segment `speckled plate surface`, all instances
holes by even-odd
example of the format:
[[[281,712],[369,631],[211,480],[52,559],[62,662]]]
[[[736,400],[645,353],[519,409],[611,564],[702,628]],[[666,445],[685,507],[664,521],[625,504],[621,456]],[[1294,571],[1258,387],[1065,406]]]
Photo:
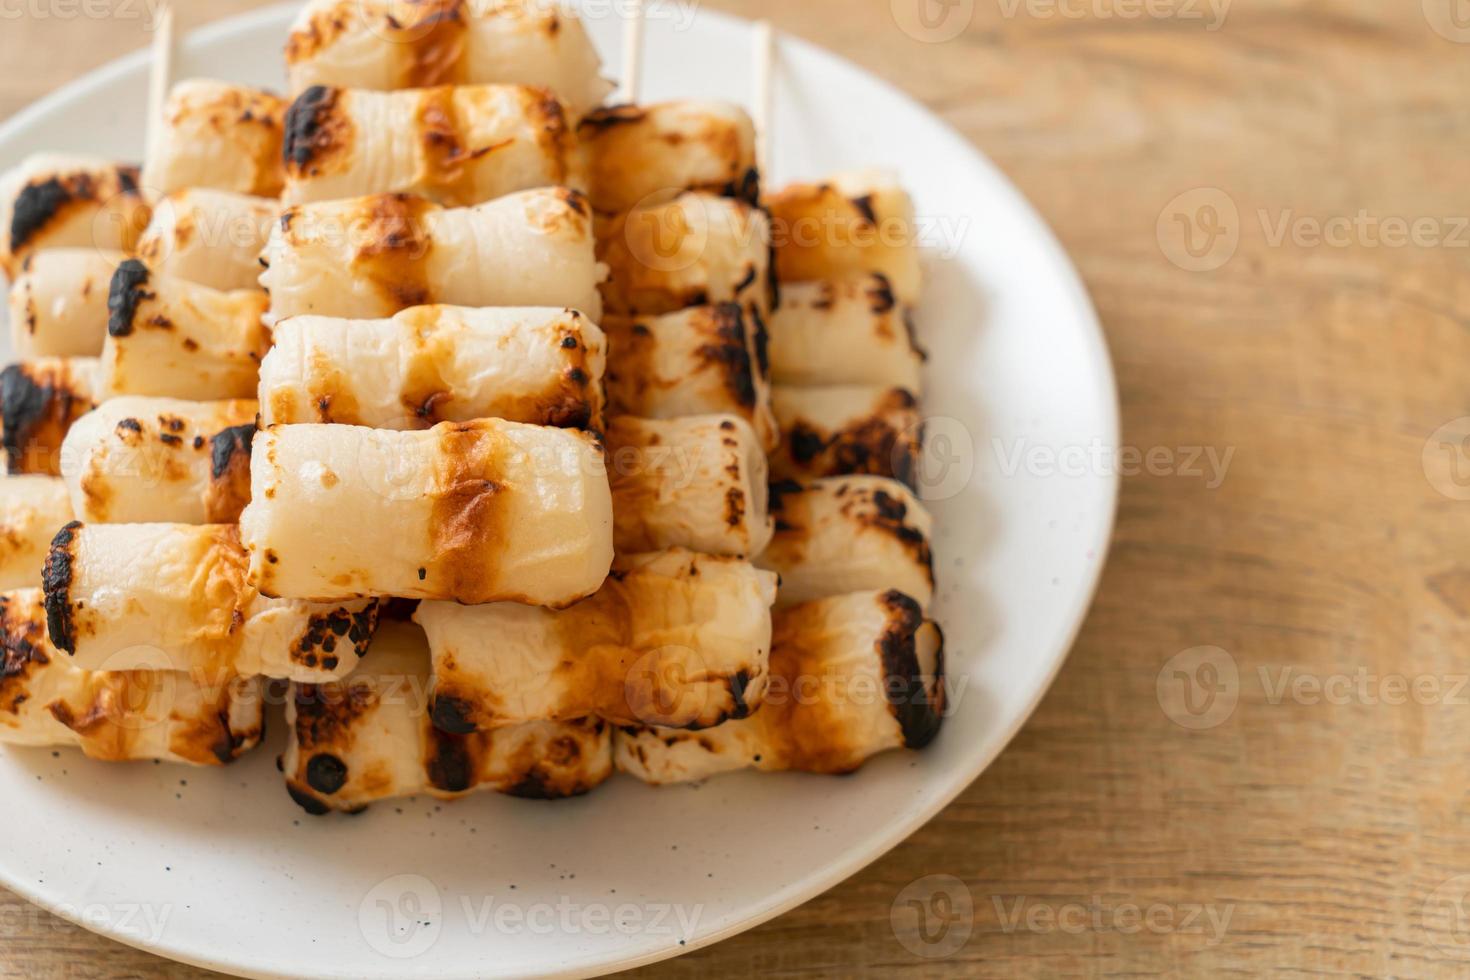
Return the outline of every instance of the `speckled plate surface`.
[[[12,830],[0,845],[0,881],[39,904],[116,938],[173,958],[242,975],[364,978],[581,976],[644,963],[720,940],[783,912],[856,872],[928,820],[982,771],[1026,719],[1058,669],[1086,610],[1107,546],[1117,486],[1109,467],[1083,464],[1117,444],[1116,400],[1109,359],[1093,310],[1065,254],[1021,196],[979,153],[922,107],[870,75],[812,46],[783,38],[777,80],[775,183],[873,164],[895,169],[916,198],[931,285],[919,318],[920,339],[931,352],[924,402],[932,439],[923,477],[937,524],[938,618],[947,630],[952,709],[943,733],[926,753],[882,756],[851,778],[736,774],[691,787],[652,789],[619,776],[588,798],[551,804],[484,795],[449,805],[423,799],[378,805],[359,817],[308,818],[286,795],[274,762],[283,740],[279,724],[259,751],[223,771],[92,763],[71,751],[0,751],[0,817]],[[147,81],[142,52],[74,82],[0,127],[0,168],[41,149],[87,151],[139,159]],[[750,25],[722,15],[665,9],[648,24],[646,97],[702,96],[746,100]],[[293,11],[283,6],[217,25],[188,37],[176,71],[283,88],[280,52]],[[588,24],[615,74],[620,21],[594,15]]]

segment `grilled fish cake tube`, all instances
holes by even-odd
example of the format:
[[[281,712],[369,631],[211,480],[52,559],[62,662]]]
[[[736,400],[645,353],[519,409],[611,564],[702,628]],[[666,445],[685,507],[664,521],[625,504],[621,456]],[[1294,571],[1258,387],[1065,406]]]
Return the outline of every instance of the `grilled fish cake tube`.
[[[922,749],[938,734],[945,706],[942,632],[933,622],[926,621],[916,601],[902,593],[892,590],[833,597],[779,610],[774,615],[771,686],[765,706],[751,717],[699,733],[642,727],[615,731],[615,760],[619,769],[654,784],[690,781],[744,768],[838,774],[854,771],[873,755],[896,748]]]
[[[429,655],[422,630],[410,624],[389,622],[380,628],[369,654],[350,676],[327,685],[294,684],[287,705],[288,742],[282,760],[288,791],[302,807],[315,814],[337,811],[355,812],[373,802],[421,793],[449,800],[479,789],[526,797],[555,798],[580,795],[601,784],[611,773],[611,731],[603,722],[535,723],[460,736],[437,731],[429,721],[428,701],[430,688]]]
[[[918,394],[923,356],[915,342],[908,321],[908,311],[898,305],[885,276],[874,274],[850,280],[788,283],[781,286],[781,305],[769,319],[769,358],[772,382],[803,386],[866,384],[899,386]]]
[[[0,590],[40,586],[41,572],[52,537],[74,517],[64,481],[56,477],[41,475],[0,476]]]
[[[155,204],[150,222],[137,245],[138,257],[155,273],[224,291],[259,288],[260,257],[281,207],[277,200],[224,191],[197,188],[173,192]]]
[[[108,317],[107,302],[111,278],[125,254],[88,248],[58,248],[29,254],[22,264],[20,273],[10,288],[8,307],[14,353],[22,357],[69,356],[97,357],[102,351]]]
[[[10,364],[0,371],[0,446],[5,452],[8,472],[60,475],[60,445],[72,423],[96,405],[99,387],[100,364],[96,357],[41,357]]]
[[[755,129],[747,112],[740,106],[725,102],[684,100],[643,106],[622,105],[599,108],[583,119],[576,130],[587,158],[589,196],[595,210],[603,214],[619,214],[640,205],[659,203],[690,190],[735,197],[753,205],[759,205],[759,175],[755,165]]]
[[[303,315],[278,322],[273,332],[274,346],[261,365],[260,393],[263,425],[318,422],[396,429],[424,429],[440,422],[495,418],[541,425],[601,429],[606,345],[602,330],[580,312],[559,308],[481,308],[426,306],[406,310],[389,319],[353,320]]]
[[[687,192],[666,203],[641,206],[604,223],[598,233],[598,256],[611,270],[603,289],[603,300],[609,313],[629,315],[656,315],[704,304],[733,302],[764,316],[772,306],[770,283],[770,226],[766,213],[744,202],[705,193]]]
[[[805,485],[784,482],[771,487],[771,505],[777,532],[756,563],[781,575],[777,604],[783,606],[859,591],[895,588],[916,600],[922,609],[928,609],[934,589],[931,544],[933,518],[908,488],[895,480],[868,475],[821,479]]]
[[[260,363],[270,344],[270,331],[261,323],[269,302],[260,290],[219,291],[191,282],[152,273],[141,261],[131,258],[119,266],[110,285],[108,335],[103,346],[101,384],[105,398],[127,394],[201,400],[255,397]]]
[[[713,306],[699,306],[660,316],[633,318],[610,316],[602,321],[608,336],[607,392],[610,412],[658,419],[724,413],[741,416],[753,427],[766,450],[774,449],[780,437],[770,407],[770,388],[764,374],[764,333],[759,319],[732,302]]]
[[[599,76],[601,61],[579,18],[557,4],[543,0],[432,0],[407,5],[393,0],[310,0],[293,26],[285,51],[290,90],[295,94],[320,84],[385,91],[453,84],[513,84],[541,86],[555,92],[579,116],[602,101],[613,87]]]
[[[225,675],[202,685],[183,673],[152,671],[90,672],[77,667],[48,641],[43,592],[37,587],[0,593],[0,645],[3,649],[5,669],[0,677],[0,743],[28,746],[76,746],[90,757],[113,762],[152,759],[197,765],[217,765],[230,762],[259,743],[263,729],[263,695],[259,679]]]
[[[24,258],[42,249],[74,247],[116,251],[130,251],[147,221],[148,210],[139,191],[137,168],[90,156],[59,154],[40,154],[29,157],[0,177],[0,270],[13,282],[20,273]]]
[[[870,173],[837,174],[823,183],[790,185],[770,196],[766,203],[771,215],[777,276],[782,283],[815,280],[844,280],[876,272],[886,276],[899,303],[910,307],[919,301],[922,283],[913,201],[889,175]]]
[[[777,384],[772,387],[772,407],[781,431],[781,447],[771,458],[772,479],[806,480],[835,475],[866,474],[891,477],[914,487],[922,445],[922,421],[914,395],[905,389],[870,386],[837,386],[805,388]]]
[[[596,717],[618,724],[651,724],[703,729],[759,709],[765,690],[775,576],[737,559],[671,551],[619,558],[605,585],[594,596],[561,611],[503,603],[473,607],[435,601],[421,604],[414,617],[428,635],[434,671],[433,721],[439,729],[459,734],[530,722]]]
[[[502,601],[562,606],[597,591],[607,574],[613,554],[611,501],[601,445],[587,432],[487,419],[464,423],[444,422],[427,431],[408,432],[328,425],[276,425],[257,434],[252,456],[252,501],[239,520],[250,553],[252,581],[266,594],[322,600],[379,595],[476,603]]]
[[[48,629],[51,644],[71,655],[73,665],[88,670],[182,670],[206,682],[229,674],[269,676],[310,682],[329,680],[349,673],[366,648],[377,620],[377,602],[362,600],[330,605],[262,597],[247,581],[248,559],[235,525],[127,524],[73,524],[64,527],[52,542],[43,573]]]
[[[235,523],[249,498],[249,455],[257,408],[252,400],[196,402],[164,398],[126,396],[108,400],[73,424],[62,446],[62,470],[76,518],[91,523],[156,523],[209,524]]]
[[[143,184],[150,195],[162,196],[193,188],[204,188],[268,198],[279,197],[283,184],[283,119],[288,102],[269,92],[215,80],[193,79],[177,83],[169,93],[160,130],[144,167]]]
[[[614,519],[614,539],[616,551],[626,555],[678,547],[709,554],[745,557],[760,554],[772,536],[772,521],[768,512],[767,461],[761,446],[750,426],[740,417],[713,415],[661,420],[622,416],[610,420],[607,437]]]
[[[577,309],[595,321],[602,315],[597,286],[603,273],[595,257],[590,207],[582,195],[564,188],[545,188],[513,194],[472,208],[445,209],[412,195],[384,195],[290,207],[273,230],[263,259],[268,266],[260,281],[270,293],[274,318],[306,314],[358,318],[386,317],[413,306],[437,304],[472,306],[553,306]]]
[[[546,89],[512,85],[448,86],[391,92],[312,86],[295,100],[286,118],[284,203],[293,204],[349,198],[381,193],[412,193],[449,207],[476,205],[513,192],[554,185],[581,186],[581,156],[563,104]]]

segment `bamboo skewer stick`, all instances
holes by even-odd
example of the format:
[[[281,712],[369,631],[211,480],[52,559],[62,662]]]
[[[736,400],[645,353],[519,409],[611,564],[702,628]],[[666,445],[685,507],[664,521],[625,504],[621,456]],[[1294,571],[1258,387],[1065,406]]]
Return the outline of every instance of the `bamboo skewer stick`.
[[[625,23],[623,38],[623,78],[618,101],[627,104],[635,104],[638,100],[641,92],[645,25],[644,6],[643,0],[633,0],[628,21]]]
[[[753,120],[756,136],[755,159],[763,184],[767,181],[771,163],[771,131],[773,116],[773,75],[776,38],[771,21],[763,19],[755,23],[753,61]]]
[[[168,0],[162,0],[157,10],[154,39],[152,43],[145,137],[145,159],[152,159],[163,129],[163,119],[166,101],[172,77],[175,47],[174,10]]]

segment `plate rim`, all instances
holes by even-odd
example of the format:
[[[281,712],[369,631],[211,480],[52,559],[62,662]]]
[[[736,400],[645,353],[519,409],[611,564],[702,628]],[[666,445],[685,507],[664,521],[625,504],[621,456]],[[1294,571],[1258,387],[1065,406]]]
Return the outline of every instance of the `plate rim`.
[[[968,765],[947,778],[949,785],[923,806],[873,836],[850,858],[773,890],[759,908],[710,933],[685,943],[611,959],[596,953],[597,962],[570,962],[533,975],[550,978],[584,978],[645,966],[713,945],[763,924],[822,894],[879,860],[935,818],[984,773],[1015,738],[1052,687],[1075,644],[1095,598],[1109,556],[1117,513],[1121,478],[1115,470],[1096,482],[1104,513],[1095,540],[1078,542],[1078,548],[1092,556],[1068,606],[1070,625],[1056,649],[1044,651],[1050,662],[1022,710],[990,751],[975,754]],[[1120,446],[1121,416],[1116,373],[1100,318],[1076,266],[1047,221],[1008,176],[950,122],[903,89],[868,68],[799,35],[782,30],[779,44],[799,50],[804,57],[835,63],[848,70],[860,72],[887,89],[905,107],[932,120],[966,156],[960,164],[986,174],[1009,195],[1039,233],[1039,242],[1063,275],[1059,282],[1084,329],[1089,363],[1099,388],[1102,414],[1095,421],[1104,446]],[[0,864],[0,882],[18,896],[75,925],[147,953],[184,964],[241,976],[289,980],[297,975],[194,954],[163,941],[156,943],[74,915],[65,905],[52,904],[29,882],[16,879]],[[15,139],[17,134],[58,108],[106,87],[113,80],[147,66],[151,53],[146,47],[111,60],[67,82],[19,110],[0,125],[0,143]],[[301,3],[285,1],[197,27],[177,39],[181,48],[204,46],[273,21],[295,17]],[[754,22],[740,15],[699,7],[696,15],[747,30]]]

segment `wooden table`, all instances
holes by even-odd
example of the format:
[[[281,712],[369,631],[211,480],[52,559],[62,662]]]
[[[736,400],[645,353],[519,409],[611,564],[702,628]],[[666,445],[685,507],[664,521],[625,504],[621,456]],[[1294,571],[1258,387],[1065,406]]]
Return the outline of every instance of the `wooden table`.
[[[1282,969],[1298,973],[1464,975],[1470,962],[1470,813],[1464,764],[1470,753],[1470,418],[1470,275],[1470,20],[1460,29],[1442,0],[1240,0],[1220,23],[1208,0],[958,0],[915,29],[913,0],[709,1],[827,45],[915,94],[986,150],[1047,217],[1079,265],[1105,323],[1120,379],[1126,443],[1144,463],[1124,480],[1115,546],[1097,600],[1070,661],[1035,716],[1001,759],[936,820],[870,868],[788,915],[718,946],[643,971],[647,976],[1215,974]],[[141,21],[25,16],[0,22],[0,116],[101,62],[148,42]],[[7,976],[200,976],[97,937],[2,896],[0,970]],[[956,951],[959,922],[933,946],[896,936],[889,911],[907,884],[935,873],[958,876],[973,905],[972,934]],[[181,19],[190,26],[252,6],[242,0],[191,0]],[[1229,468],[1212,480],[1204,449]]]

